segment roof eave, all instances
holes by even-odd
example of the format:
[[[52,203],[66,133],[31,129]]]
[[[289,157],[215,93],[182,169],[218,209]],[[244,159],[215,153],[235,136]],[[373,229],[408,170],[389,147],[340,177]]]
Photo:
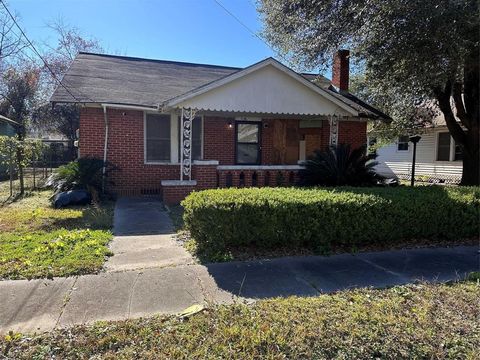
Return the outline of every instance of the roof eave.
[[[308,80],[304,77],[273,58],[270,57],[241,70],[205,85],[203,85],[184,94],[180,95],[168,100],[161,105],[162,108],[173,108],[184,102],[209,91],[231,82],[265,66],[269,65],[273,66],[301,82],[312,90],[323,96],[354,116],[359,116],[359,112],[349,105],[330,94],[324,89]]]

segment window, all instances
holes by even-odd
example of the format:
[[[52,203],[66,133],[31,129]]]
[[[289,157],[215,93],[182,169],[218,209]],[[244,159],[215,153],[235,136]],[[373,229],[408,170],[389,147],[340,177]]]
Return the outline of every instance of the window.
[[[459,145],[455,144],[454,155],[454,161],[464,160],[463,159],[463,154],[462,147]]]
[[[248,164],[252,165],[260,163],[260,129],[261,123],[247,122],[236,122],[236,164]]]
[[[455,142],[448,132],[442,132],[438,133],[437,144],[437,156],[436,161],[459,161],[463,159],[462,147],[456,144]]]
[[[398,139],[397,146],[397,150],[400,151],[408,151],[409,147],[409,137],[407,136],[400,136]]]
[[[438,134],[437,149],[437,161],[449,161],[450,159],[450,144],[451,146],[450,134],[446,132],[443,132]]]
[[[171,151],[170,146],[171,142],[170,133],[170,115],[162,114],[146,114],[145,137],[146,144],[145,151],[146,152],[145,157],[147,162],[170,162],[171,158]]]
[[[198,116],[193,119],[192,126],[192,160],[202,160],[202,149],[203,127],[202,116]],[[179,149],[178,151],[179,163],[181,158],[181,149],[182,145],[181,134],[181,120],[178,116],[178,139]]]

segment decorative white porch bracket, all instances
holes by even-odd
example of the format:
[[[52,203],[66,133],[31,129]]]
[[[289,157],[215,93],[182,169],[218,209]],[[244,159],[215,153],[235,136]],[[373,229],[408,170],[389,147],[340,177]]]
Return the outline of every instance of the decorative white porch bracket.
[[[181,143],[182,145],[180,155],[180,180],[183,181],[185,177],[191,180],[192,174],[192,124],[196,114],[196,109],[189,109],[181,108]]]
[[[330,146],[336,146],[338,142],[338,119],[336,116],[332,115],[329,120],[330,128]]]

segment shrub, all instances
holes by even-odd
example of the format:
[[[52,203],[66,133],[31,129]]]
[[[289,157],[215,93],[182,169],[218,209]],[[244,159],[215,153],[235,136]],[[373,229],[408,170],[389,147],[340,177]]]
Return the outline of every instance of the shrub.
[[[51,175],[47,181],[46,185],[53,187],[55,193],[71,190],[85,189],[89,191],[95,200],[97,194],[102,191],[103,181],[105,181],[105,185],[111,184],[112,182],[108,180],[108,176],[115,168],[111,163],[105,163],[105,180],[103,180],[103,173],[104,161],[100,159],[88,157],[84,157],[71,162],[58,168],[56,172]]]
[[[366,146],[364,146],[351,150],[350,145],[341,144],[335,147],[329,147],[324,151],[316,150],[314,155],[305,162],[305,168],[299,174],[302,185],[346,186],[344,185],[355,186],[371,186],[376,185],[381,178],[373,169],[378,163],[374,161],[377,156],[376,154],[367,154]]]
[[[428,239],[443,239],[454,240],[478,235],[478,227],[480,196],[480,188],[403,187],[401,188],[347,188],[325,189],[273,188],[223,189],[209,190],[191,193],[183,202],[185,225],[197,242],[199,247],[214,249],[252,245],[265,248],[274,248],[278,246],[305,246],[325,250],[330,249],[332,245],[352,247],[380,243],[393,243],[399,240]]]

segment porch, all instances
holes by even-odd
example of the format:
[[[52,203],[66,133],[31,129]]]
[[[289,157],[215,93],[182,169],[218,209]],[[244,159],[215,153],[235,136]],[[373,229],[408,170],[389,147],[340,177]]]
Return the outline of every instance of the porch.
[[[193,178],[186,180],[161,180],[163,202],[169,205],[178,203],[182,200],[192,191],[216,188],[243,187],[288,186],[292,186],[298,183],[299,179],[299,172],[303,167],[300,165],[219,165],[217,161],[193,161],[191,172]]]
[[[292,186],[298,183],[302,163],[318,149],[323,149],[341,142],[346,142],[355,147],[363,144],[366,140],[366,122],[362,119],[345,116],[331,115],[284,114],[258,113],[254,116],[247,113],[230,113],[183,108],[176,110],[178,118],[178,144],[173,143],[172,148],[178,149],[179,177],[162,179],[160,191],[166,204],[178,203],[192,191],[216,188],[241,187]]]

